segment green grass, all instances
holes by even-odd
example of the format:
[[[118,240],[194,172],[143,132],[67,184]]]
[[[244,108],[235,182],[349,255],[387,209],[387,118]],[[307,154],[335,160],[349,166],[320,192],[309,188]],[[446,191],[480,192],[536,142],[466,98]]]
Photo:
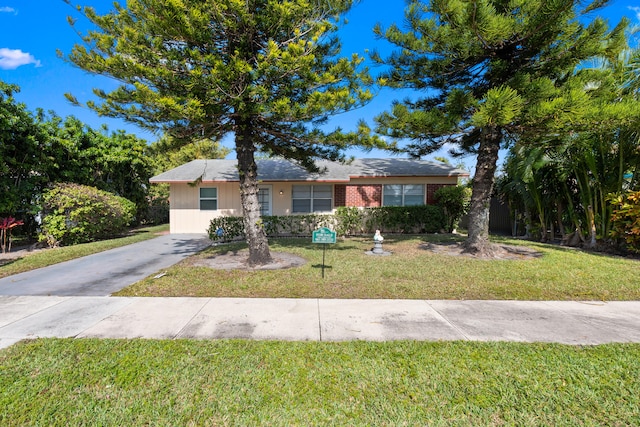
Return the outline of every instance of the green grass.
[[[640,261],[561,247],[504,239],[500,239],[501,243],[524,245],[538,250],[541,256],[531,259],[509,260],[487,260],[438,254],[423,249],[426,242],[462,240],[462,238],[443,235],[425,236],[392,236],[385,239],[385,250],[393,251],[393,255],[386,257],[366,256],[365,251],[371,249],[371,240],[355,238],[329,245],[326,254],[325,279],[321,277],[322,252],[321,245],[314,245],[307,239],[274,239],[269,243],[273,252],[287,252],[301,256],[308,261],[305,266],[283,270],[261,271],[227,271],[193,266],[200,260],[244,248],[244,244],[229,244],[210,248],[166,270],[166,275],[159,279],[149,278],[119,292],[121,296],[271,297],[312,298],[485,299],[514,300],[640,300]]]
[[[20,343],[0,352],[0,426],[45,425],[105,425],[114,426],[155,425],[247,426],[252,425],[292,426],[336,425],[353,426],[459,426],[640,425],[640,345],[633,344],[584,347],[542,344],[449,342],[321,343],[235,341],[42,339]]]
[[[125,237],[89,243],[57,248],[34,252],[0,266],[0,278],[6,277],[11,275],[44,267],[84,256],[150,239],[158,236],[159,233],[166,232],[169,228],[168,224],[159,226],[147,227],[137,229],[131,234]]]

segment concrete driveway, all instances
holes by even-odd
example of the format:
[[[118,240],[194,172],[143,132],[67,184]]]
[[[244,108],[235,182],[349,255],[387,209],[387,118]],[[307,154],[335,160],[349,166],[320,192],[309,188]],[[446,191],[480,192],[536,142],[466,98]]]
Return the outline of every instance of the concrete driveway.
[[[66,262],[0,279],[0,295],[43,296],[107,296],[125,287],[174,264],[208,246],[212,243],[205,235],[193,234],[172,234],[110,250]]]

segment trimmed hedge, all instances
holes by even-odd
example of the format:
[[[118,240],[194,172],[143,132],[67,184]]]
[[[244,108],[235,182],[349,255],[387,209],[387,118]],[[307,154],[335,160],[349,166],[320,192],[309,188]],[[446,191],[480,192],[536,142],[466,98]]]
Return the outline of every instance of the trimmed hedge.
[[[126,199],[92,187],[82,185],[63,183],[54,186],[43,193],[43,213],[42,228],[40,240],[45,241],[51,246],[84,243],[107,238],[111,238],[125,231],[134,218],[136,207],[134,203]]]
[[[263,216],[261,222],[267,235],[271,237],[280,236],[292,236],[296,237],[311,236],[312,232],[320,227],[327,227],[334,230],[341,236],[353,235],[372,234],[378,229],[384,233],[402,233],[413,234],[438,232],[445,227],[445,218],[442,210],[439,206],[427,205],[418,206],[398,207],[394,206],[359,209],[354,207],[339,207],[334,214],[316,214],[281,216]],[[243,217],[218,217],[211,221],[208,233],[210,239],[216,241],[227,241],[245,238]]]
[[[438,232],[444,228],[445,224],[445,218],[441,207],[432,205],[421,205],[419,206],[395,207],[383,207],[369,208],[364,210],[365,216],[365,233],[369,234],[378,229],[384,233],[399,233],[412,234],[433,233]]]

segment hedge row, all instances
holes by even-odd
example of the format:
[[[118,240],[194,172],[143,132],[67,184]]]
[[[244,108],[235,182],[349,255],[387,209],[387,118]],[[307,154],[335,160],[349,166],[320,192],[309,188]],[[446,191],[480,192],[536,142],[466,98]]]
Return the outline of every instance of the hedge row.
[[[360,209],[353,207],[339,207],[334,214],[316,214],[281,216],[263,216],[261,222],[267,235],[271,237],[280,236],[292,236],[299,237],[310,236],[315,229],[322,227],[327,227],[334,230],[341,236],[372,234],[378,229],[383,233],[433,233],[442,230],[445,226],[445,219],[442,209],[438,206],[425,205],[421,206],[396,207],[392,206]],[[209,237],[214,241],[244,239],[243,217],[219,217],[213,219],[208,230]]]

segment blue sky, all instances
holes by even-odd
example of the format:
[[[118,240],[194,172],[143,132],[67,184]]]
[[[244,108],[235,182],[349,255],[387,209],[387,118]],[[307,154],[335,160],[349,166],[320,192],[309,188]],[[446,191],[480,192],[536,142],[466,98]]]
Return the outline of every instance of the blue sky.
[[[63,96],[65,92],[71,92],[80,100],[87,100],[91,95],[92,88],[99,87],[108,90],[115,87],[115,83],[103,77],[92,76],[57,57],[56,49],[68,54],[73,45],[79,42],[79,37],[67,22],[67,16],[81,19],[78,24],[81,29],[83,20],[76,11],[62,0],[0,0],[0,80],[19,85],[22,91],[15,96],[17,100],[26,104],[29,110],[34,111],[38,108],[55,111],[59,116],[73,115],[94,128],[106,123],[110,130],[123,129],[151,142],[158,137],[120,120],[101,117],[88,109],[71,105]],[[344,54],[358,53],[366,57],[367,50],[377,49],[384,52],[388,47],[384,41],[375,40],[371,28],[379,22],[386,26],[393,22],[402,23],[404,0],[362,0],[348,13],[348,24],[340,31]],[[403,97],[391,91],[385,89],[367,106],[355,111],[336,116],[331,123],[346,130],[354,130],[358,119],[363,118],[370,122],[373,117],[389,107],[393,99]],[[623,16],[627,16],[635,24],[640,24],[640,0],[614,0],[606,10],[604,15],[613,27]],[[76,0],[77,4],[93,6],[100,12],[108,12],[112,6],[112,0]],[[354,151],[347,153],[358,157],[386,157],[386,153],[373,151],[369,153]],[[468,169],[472,169],[475,159],[467,157],[464,161]]]

